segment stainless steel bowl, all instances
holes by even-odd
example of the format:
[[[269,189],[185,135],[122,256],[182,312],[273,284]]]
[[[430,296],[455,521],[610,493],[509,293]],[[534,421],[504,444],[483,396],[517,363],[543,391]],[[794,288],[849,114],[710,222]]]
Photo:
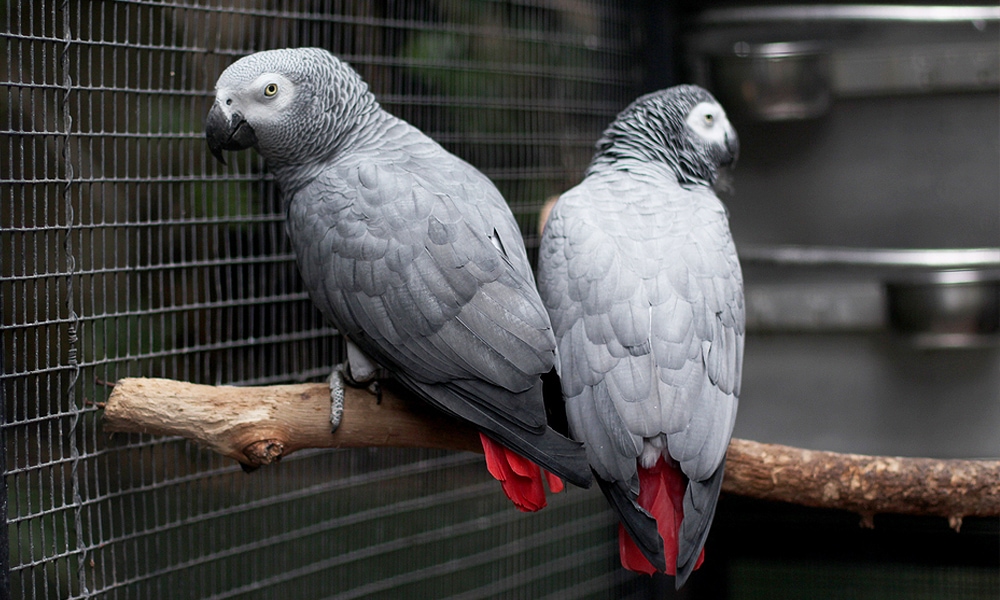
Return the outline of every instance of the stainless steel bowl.
[[[821,45],[814,42],[788,42],[757,44],[738,42],[732,46],[732,52],[711,57],[711,70],[714,90],[721,96],[720,100],[725,106],[744,111],[756,119],[767,121],[810,119],[824,115],[831,105],[830,72],[828,56]]]
[[[748,277],[747,298],[748,325],[772,331],[890,331],[918,347],[949,348],[1000,346],[1000,247],[935,249],[912,249],[742,245],[738,251]]]
[[[979,270],[943,270],[910,275],[905,278],[886,283],[886,297],[889,323],[893,331],[911,337],[919,346],[948,347],[994,344],[1000,341],[1000,272]]]

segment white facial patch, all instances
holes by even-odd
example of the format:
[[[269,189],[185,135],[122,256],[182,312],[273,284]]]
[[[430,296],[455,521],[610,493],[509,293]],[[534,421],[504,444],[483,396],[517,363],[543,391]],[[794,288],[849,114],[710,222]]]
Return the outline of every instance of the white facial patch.
[[[726,141],[726,135],[732,131],[724,110],[719,104],[712,102],[701,102],[692,108],[686,119],[686,123],[694,133],[709,143],[723,145]]]
[[[295,85],[288,79],[280,74],[272,73],[266,73],[257,77],[241,91],[242,99],[246,118],[252,122],[254,117],[266,118],[280,112],[292,103],[296,90]]]
[[[216,99],[227,117],[234,112],[240,112],[247,121],[254,122],[262,122],[274,117],[291,104],[296,92],[296,85],[283,75],[275,73],[265,73],[257,77],[249,83],[238,87],[223,87],[217,88]]]

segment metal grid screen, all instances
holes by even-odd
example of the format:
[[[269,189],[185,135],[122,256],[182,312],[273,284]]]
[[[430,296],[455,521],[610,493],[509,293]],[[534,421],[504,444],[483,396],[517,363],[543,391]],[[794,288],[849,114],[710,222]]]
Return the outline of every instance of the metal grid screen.
[[[231,155],[230,167],[220,167],[207,152],[202,130],[216,77],[233,59],[256,50],[313,44],[330,49],[359,69],[387,109],[420,127],[495,180],[522,223],[530,248],[537,247],[536,214],[544,199],[576,183],[602,128],[634,95],[633,26],[626,8],[592,0],[370,2],[359,0],[234,0],[230,2],[41,0],[0,4],[0,242],[2,381],[11,596],[17,598],[337,598],[623,597],[635,584],[617,569],[612,519],[599,493],[569,490],[538,515],[521,515],[509,505],[475,454],[389,450],[304,452],[247,476],[234,463],[180,440],[103,434],[99,406],[115,380],[128,376],[158,376],[204,383],[262,384],[320,379],[337,359],[337,339],[301,290],[270,180],[254,154]]]

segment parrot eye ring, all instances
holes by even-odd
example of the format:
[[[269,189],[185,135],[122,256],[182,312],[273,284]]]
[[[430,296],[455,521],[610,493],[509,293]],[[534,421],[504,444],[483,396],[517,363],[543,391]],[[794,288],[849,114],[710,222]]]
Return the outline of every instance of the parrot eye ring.
[[[272,97],[276,95],[278,90],[278,85],[275,83],[268,83],[264,89],[264,95],[267,97]]]

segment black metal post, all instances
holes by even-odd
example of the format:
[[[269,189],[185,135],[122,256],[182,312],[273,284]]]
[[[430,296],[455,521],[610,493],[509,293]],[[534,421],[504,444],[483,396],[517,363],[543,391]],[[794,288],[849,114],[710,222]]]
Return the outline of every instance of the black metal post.
[[[7,522],[8,510],[7,482],[6,477],[6,413],[7,407],[5,393],[5,386],[0,378],[0,600],[7,600],[10,596],[9,573],[10,567],[8,526]],[[3,347],[3,337],[0,335],[0,357],[4,356]],[[0,376],[3,372],[3,363],[0,359]],[[0,309],[2,309],[2,298],[0,298]]]

